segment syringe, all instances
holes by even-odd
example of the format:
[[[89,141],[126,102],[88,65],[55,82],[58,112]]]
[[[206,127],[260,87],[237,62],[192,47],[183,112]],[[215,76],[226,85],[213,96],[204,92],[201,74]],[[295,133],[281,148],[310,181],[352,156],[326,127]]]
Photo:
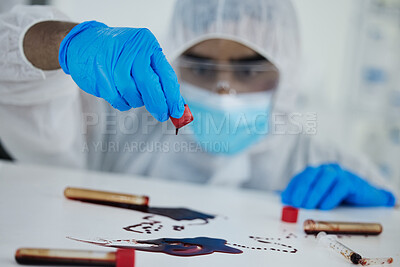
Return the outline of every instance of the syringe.
[[[343,244],[338,241],[337,242],[336,236],[332,235],[328,235],[324,232],[320,232],[317,236],[317,238],[321,244],[331,248],[335,251],[339,253],[351,262],[355,264],[359,264],[362,257],[361,255],[355,252]]]

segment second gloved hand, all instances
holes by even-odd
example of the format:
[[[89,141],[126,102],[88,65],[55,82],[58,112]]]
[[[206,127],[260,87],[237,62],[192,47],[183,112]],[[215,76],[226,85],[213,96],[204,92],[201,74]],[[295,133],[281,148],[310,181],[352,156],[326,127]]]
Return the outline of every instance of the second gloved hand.
[[[282,195],[282,202],[288,205],[310,209],[323,209],[325,210],[332,209],[343,203],[355,206],[385,206],[390,207],[395,205],[395,198],[392,193],[385,190],[374,187],[367,182],[351,172],[344,170],[337,164],[325,164],[318,167],[308,167],[302,172],[298,174],[292,179]]]
[[[174,71],[166,59],[154,35],[148,29],[122,28],[112,28],[95,21],[88,21],[75,26],[62,41],[59,52],[59,62],[65,73],[70,74],[79,87],[87,93],[103,98],[115,108],[122,111],[145,105],[147,110],[159,121],[166,121],[169,117],[180,118],[184,111],[184,101],[180,94],[178,81]]]

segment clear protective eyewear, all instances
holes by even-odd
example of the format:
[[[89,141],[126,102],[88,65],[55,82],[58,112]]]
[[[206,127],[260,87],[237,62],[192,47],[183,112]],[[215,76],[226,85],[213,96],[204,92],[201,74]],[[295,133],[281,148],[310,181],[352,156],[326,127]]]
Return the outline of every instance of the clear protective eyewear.
[[[272,63],[267,60],[259,60],[244,62],[228,61],[230,62],[220,62],[213,60],[195,58],[188,56],[181,56],[177,63],[179,71],[179,76],[181,80],[220,94],[229,94],[259,92],[273,90],[277,88],[279,81],[279,71]]]

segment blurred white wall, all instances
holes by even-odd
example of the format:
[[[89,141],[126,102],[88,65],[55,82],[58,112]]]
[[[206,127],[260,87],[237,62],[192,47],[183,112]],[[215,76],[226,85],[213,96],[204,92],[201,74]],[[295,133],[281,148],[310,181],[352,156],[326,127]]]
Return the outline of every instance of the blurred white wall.
[[[320,88],[318,94],[323,95],[329,94],[330,105],[338,101],[340,93],[340,89],[343,85],[343,73],[342,68],[346,63],[346,52],[348,48],[348,39],[351,28],[352,19],[354,5],[354,1],[342,0],[331,1],[327,0],[294,0],[293,2],[298,12],[298,16],[301,34],[303,51],[303,62],[307,68],[312,69],[313,76],[317,79],[321,79],[326,85],[325,89]]]
[[[10,10],[14,5],[21,4],[27,4],[28,2],[28,0],[0,0],[0,13],[6,12]]]
[[[348,62],[349,38],[352,28],[351,26],[354,21],[354,10],[355,6],[354,1],[340,0],[335,1],[323,0],[294,0],[293,2],[297,10],[303,51],[300,77],[301,77],[299,100],[299,108],[303,111],[308,111],[317,112],[318,120],[318,136],[322,139],[334,140],[338,144],[345,142],[346,136],[343,130],[344,124],[342,119],[344,115],[341,108],[343,97],[343,93],[346,89],[346,76],[344,70]]]
[[[135,0],[69,0],[50,0],[50,3],[56,6],[65,13],[72,19],[77,22],[92,20],[100,21],[110,26],[147,27],[156,35],[162,45],[162,43],[166,34],[166,30],[171,17],[175,0],[147,0],[145,1]]]

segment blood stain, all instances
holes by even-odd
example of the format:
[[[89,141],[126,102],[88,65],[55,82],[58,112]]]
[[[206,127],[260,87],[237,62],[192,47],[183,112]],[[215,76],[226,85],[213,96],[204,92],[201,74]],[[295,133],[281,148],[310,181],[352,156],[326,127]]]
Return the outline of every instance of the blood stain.
[[[297,235],[293,234],[294,233],[290,233],[284,238],[288,239],[294,237],[292,238],[297,238]],[[279,238],[278,240],[280,240]]]
[[[290,245],[285,244],[278,242],[271,242],[272,240],[276,239],[277,241],[282,239],[278,238],[274,238],[262,237],[249,236],[249,238],[261,243],[268,244],[273,244],[274,246],[283,247],[291,249],[291,250],[275,248],[276,247],[270,247],[269,250],[286,253],[295,253],[298,251]],[[258,247],[256,248],[252,247],[252,249],[262,250],[262,249],[266,250],[269,248],[263,247]],[[242,245],[233,244],[233,246],[238,246],[240,247]],[[267,240],[271,240],[271,241],[267,241]],[[250,247],[245,247],[248,248]]]
[[[146,216],[142,218],[145,220],[147,220],[147,222],[144,222],[137,224],[129,226],[123,228],[124,230],[138,233],[142,233],[146,232],[147,234],[151,234],[151,230],[156,231],[158,231],[163,228],[163,226],[160,221],[150,219],[154,216]],[[157,225],[158,225],[157,228],[155,228],[153,227]]]
[[[117,203],[106,201],[100,201],[86,200],[83,202],[87,202],[97,204],[110,206],[122,208],[129,209],[145,213],[164,216],[178,221],[185,220],[195,220],[197,219],[204,220],[206,224],[210,219],[214,219],[216,217],[213,215],[207,214],[186,208],[174,208],[154,207],[137,205]]]
[[[194,256],[211,254],[215,252],[235,254],[239,254],[244,251],[228,246],[226,240],[206,237],[197,237],[195,238],[185,238],[181,239],[169,238],[163,238],[151,240],[136,240],[130,244],[128,239],[128,244],[117,244],[113,245],[114,240],[104,240],[100,243],[90,241],[78,240],[79,241],[110,247],[119,248],[133,249],[141,251],[158,252],[176,256]],[[141,246],[142,243],[145,246]]]
[[[177,231],[181,231],[185,229],[184,226],[176,225],[174,225],[173,228],[173,230]]]

